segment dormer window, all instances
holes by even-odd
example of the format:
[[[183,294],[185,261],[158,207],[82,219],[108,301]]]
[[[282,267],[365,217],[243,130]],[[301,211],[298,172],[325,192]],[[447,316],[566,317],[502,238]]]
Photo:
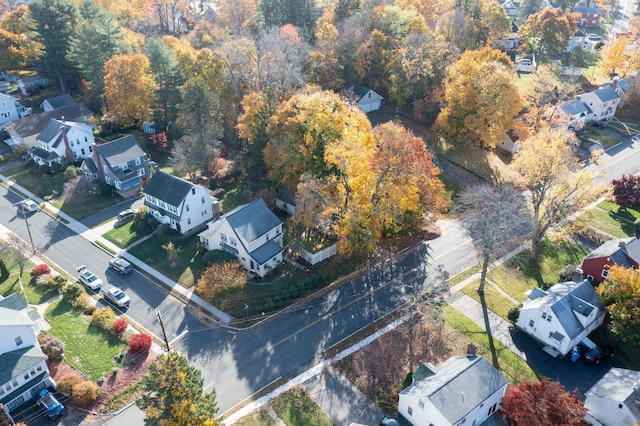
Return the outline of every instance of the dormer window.
[[[137,165],[141,165],[141,158],[139,157],[135,159],[135,164]]]

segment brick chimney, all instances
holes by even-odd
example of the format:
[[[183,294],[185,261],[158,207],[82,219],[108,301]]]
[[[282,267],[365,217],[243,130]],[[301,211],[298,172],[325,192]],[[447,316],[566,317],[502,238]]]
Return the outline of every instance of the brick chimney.
[[[618,83],[619,77],[618,78],[617,76],[612,79],[612,88],[615,90],[613,91],[617,90]]]
[[[478,347],[473,343],[469,343],[467,347],[467,357],[473,357],[477,355],[477,351]]]
[[[65,155],[68,163],[72,163],[75,162],[75,157],[73,151],[71,150],[67,136],[66,126],[63,123],[60,127],[60,129],[63,139],[65,146]]]
[[[99,179],[100,183],[104,183],[105,179],[104,178],[103,170],[98,152],[97,148],[97,144],[94,142],[92,145],[92,149],[94,162],[96,166]]]

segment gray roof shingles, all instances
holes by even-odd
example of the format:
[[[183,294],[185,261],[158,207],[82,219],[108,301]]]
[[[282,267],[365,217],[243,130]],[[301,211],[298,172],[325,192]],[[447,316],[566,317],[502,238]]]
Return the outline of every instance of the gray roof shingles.
[[[133,135],[128,135],[121,138],[96,146],[98,153],[113,167],[133,160],[137,158],[145,156],[145,152],[141,149]]]
[[[148,182],[144,189],[144,193],[152,196],[173,206],[178,206],[184,199],[188,193],[195,185],[187,181],[170,174],[161,171],[157,171]]]
[[[581,113],[590,113],[591,111],[587,105],[583,102],[579,100],[575,99],[561,105],[560,108],[566,113],[570,115],[577,115]]]
[[[250,203],[239,207],[230,212],[225,216],[228,222],[238,235],[242,237],[246,241],[250,243],[282,223],[282,222],[267,206],[262,198],[259,198]]]
[[[47,357],[38,346],[31,346],[8,352],[0,355],[0,383],[5,383],[14,377],[35,366],[42,361],[47,359]]]
[[[46,127],[50,119],[60,119],[64,118],[70,122],[78,118],[93,115],[93,112],[82,102],[71,105],[38,114],[31,115],[14,121],[7,124],[7,128],[12,128],[16,133],[22,137],[26,137],[38,134]]]
[[[70,94],[66,94],[44,100],[51,106],[51,108],[55,109],[75,104],[77,103]]]
[[[26,302],[18,293],[14,293],[10,295],[1,299],[0,300],[0,307],[15,310],[20,311],[28,307]]]
[[[606,102],[619,98],[619,96],[614,89],[610,86],[606,86],[601,88],[594,91],[596,95],[603,103]]]

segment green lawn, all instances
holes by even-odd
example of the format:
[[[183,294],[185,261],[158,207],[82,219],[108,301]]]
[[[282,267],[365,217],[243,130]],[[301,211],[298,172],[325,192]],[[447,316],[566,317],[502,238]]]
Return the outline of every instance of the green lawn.
[[[585,127],[585,131],[582,136],[583,139],[589,139],[593,140],[598,141],[604,145],[605,149],[616,145],[621,142],[619,138],[601,129],[595,127],[595,126],[591,124]]]
[[[447,304],[442,310],[442,316],[446,324],[467,337],[478,346],[478,353],[491,362],[491,357],[488,337],[485,331],[463,314]],[[510,384],[515,385],[523,381],[532,380],[538,380],[538,376],[525,361],[503,345],[494,338],[494,344],[498,358],[499,370],[504,377],[508,380]]]
[[[497,284],[504,291],[516,300],[522,301],[526,299],[525,291],[538,287],[547,287],[560,281],[559,274],[567,265],[578,266],[588,251],[572,242],[563,240],[555,242],[544,241],[541,247],[538,264],[532,264],[529,259],[530,250],[525,250],[497,268],[489,271],[488,277]]]
[[[488,283],[485,286],[485,291],[484,293],[485,299],[488,309],[505,319],[507,319],[507,315],[510,309],[517,306],[512,301],[500,293],[495,287]],[[463,293],[480,303],[480,298],[477,289],[480,281],[478,280],[462,289]]]
[[[640,211],[632,208],[628,208],[624,210],[620,210],[620,206],[612,202],[608,201],[603,201],[596,206],[599,208],[605,210],[631,222],[640,219]]]
[[[595,208],[580,216],[579,221],[586,224],[594,227],[618,238],[624,238],[633,235],[633,224],[630,222],[620,217],[612,215],[607,211],[599,208]]]
[[[58,294],[57,291],[36,284],[36,278],[29,272],[25,272],[22,276],[22,280],[24,288],[24,293],[20,288],[20,283],[18,277],[18,272],[17,270],[5,280],[0,283],[0,295],[7,296],[18,292],[29,304],[41,304]],[[31,264],[26,266],[28,270],[35,265]]]
[[[74,309],[67,303],[61,299],[54,302],[47,308],[45,316],[47,320],[52,326],[50,333],[60,338],[66,345],[64,360],[82,372],[88,380],[93,382],[111,373],[113,367],[120,367],[120,363],[116,362],[115,357],[121,350],[126,349],[127,345],[113,334],[104,332],[91,324],[91,318]]]
[[[62,174],[48,175],[43,176],[42,174],[36,171],[31,171],[24,173],[12,177],[11,180],[15,182],[36,195],[41,198],[52,195],[55,193],[62,193],[64,181]]]
[[[244,417],[234,424],[237,426],[276,426],[276,422],[265,410],[261,409],[262,410],[255,411],[248,416]]]
[[[159,271],[176,282],[187,288],[191,287],[197,282],[203,268],[203,257],[197,253],[196,245],[199,240],[197,235],[193,235],[187,238],[174,241],[175,246],[182,249],[174,267],[167,260],[166,252],[162,247],[163,243],[156,235],[148,239],[133,247],[129,251],[131,254]]]
[[[59,209],[77,220],[81,220],[115,204],[115,200],[109,195],[95,195],[87,193],[82,193],[66,200],[59,198],[52,201],[52,204]]]
[[[20,172],[22,172],[29,169],[29,168],[34,167],[34,163],[31,161],[25,161],[23,162],[10,168],[4,169],[2,173],[5,176],[12,176]]]
[[[449,279],[448,281],[451,286],[454,286],[458,284],[473,275],[481,271],[481,267],[480,265],[476,265],[450,278]]]
[[[117,246],[123,249],[143,237],[149,234],[149,232],[145,230],[140,230],[133,221],[124,225],[106,232],[103,237]]]
[[[300,387],[294,388],[271,401],[271,405],[280,418],[284,421],[287,426],[332,426],[333,422],[307,394]]]

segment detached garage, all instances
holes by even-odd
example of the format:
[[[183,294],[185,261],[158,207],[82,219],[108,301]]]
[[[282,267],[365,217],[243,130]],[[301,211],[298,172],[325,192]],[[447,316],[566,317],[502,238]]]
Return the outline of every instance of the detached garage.
[[[383,98],[378,94],[374,91],[366,87],[354,84],[347,87],[347,91],[348,90],[353,92],[357,100],[356,102],[362,111],[366,113],[374,111],[380,109],[382,102]]]

